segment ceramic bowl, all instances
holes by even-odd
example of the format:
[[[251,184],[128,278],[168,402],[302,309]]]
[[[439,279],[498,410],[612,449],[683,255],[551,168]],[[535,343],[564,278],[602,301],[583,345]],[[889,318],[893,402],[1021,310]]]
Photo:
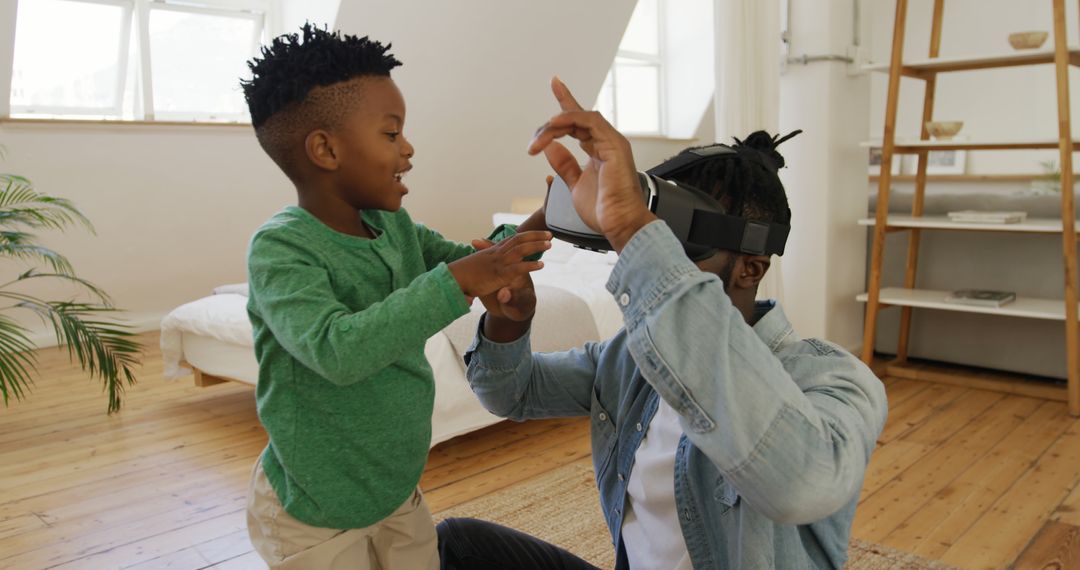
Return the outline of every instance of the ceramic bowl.
[[[1043,45],[1048,36],[1048,32],[1042,31],[1031,31],[1027,32],[1021,32],[1010,34],[1008,39],[1013,48],[1020,50],[1023,49],[1036,49]]]
[[[932,137],[939,140],[948,140],[953,138],[961,129],[964,123],[961,121],[931,121],[926,123],[927,130]]]

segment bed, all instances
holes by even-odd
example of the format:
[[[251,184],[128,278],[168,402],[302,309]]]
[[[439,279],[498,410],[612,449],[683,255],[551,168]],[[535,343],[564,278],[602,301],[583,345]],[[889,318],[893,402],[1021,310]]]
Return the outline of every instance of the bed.
[[[206,386],[231,381],[255,385],[258,377],[258,367],[253,350],[252,329],[246,312],[247,284],[240,283],[216,287],[210,295],[180,306],[169,313],[161,322],[161,344],[166,378],[177,379],[193,375],[196,386]],[[533,274],[538,301],[532,336],[534,350],[553,351],[578,346],[587,341],[608,338],[622,326],[622,315],[605,286],[615,260],[614,254],[600,254],[577,249],[563,242],[555,242],[544,258],[545,268]],[[427,340],[424,352],[433,369],[436,383],[432,445],[500,421],[481,406],[468,386],[462,355],[472,340],[483,306],[476,300],[470,312]],[[495,214],[494,224],[519,221],[524,217],[511,214]]]

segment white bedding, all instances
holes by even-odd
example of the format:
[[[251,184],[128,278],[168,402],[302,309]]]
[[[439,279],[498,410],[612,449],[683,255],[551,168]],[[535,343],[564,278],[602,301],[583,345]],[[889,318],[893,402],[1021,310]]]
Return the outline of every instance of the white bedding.
[[[161,344],[166,378],[175,379],[192,373],[183,363],[187,363],[206,373],[255,385],[258,377],[258,368],[253,349],[252,329],[246,312],[246,284],[233,284],[216,288],[214,294],[177,307],[162,320]],[[533,274],[539,300],[537,324],[546,323],[546,330],[533,330],[534,344],[551,350],[572,348],[558,343],[577,345],[583,340],[598,340],[610,337],[622,326],[622,316],[605,285],[614,263],[614,254],[603,255],[576,249],[568,244],[557,242],[544,256],[545,268]],[[482,408],[468,386],[460,353],[451,342],[452,337],[460,349],[463,344],[463,326],[451,326],[427,340],[425,354],[434,371],[436,387],[432,445],[501,420]],[[484,307],[477,300],[468,316],[462,317],[461,323],[474,323]],[[579,316],[565,313],[583,311],[590,313],[593,323],[582,323]],[[553,323],[576,329],[560,331]],[[508,219],[496,216],[496,224]],[[544,304],[544,299],[554,299],[555,303]],[[540,311],[547,312],[546,318],[541,319]]]

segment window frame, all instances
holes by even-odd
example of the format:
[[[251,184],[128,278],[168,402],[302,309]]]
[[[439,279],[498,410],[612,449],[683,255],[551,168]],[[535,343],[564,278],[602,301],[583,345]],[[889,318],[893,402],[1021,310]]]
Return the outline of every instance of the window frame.
[[[665,90],[666,80],[665,50],[666,42],[666,22],[665,17],[667,0],[657,0],[657,12],[655,24],[657,33],[657,53],[653,54],[629,50],[618,49],[611,66],[608,71],[611,77],[611,122],[616,128],[628,136],[655,137],[665,137],[667,132],[667,118]],[[618,112],[618,91],[619,87],[617,70],[620,60],[643,67],[651,67],[657,69],[657,131],[625,131],[619,123]]]
[[[249,57],[256,55],[266,29],[266,13],[238,7],[230,10],[215,6],[208,6],[208,2],[190,3],[176,3],[147,0],[134,0],[138,3],[145,4],[147,8],[140,14],[141,22],[140,32],[144,35],[140,51],[140,68],[145,75],[142,99],[144,120],[155,120],[157,113],[154,102],[152,53],[150,39],[150,18],[153,11],[167,11],[191,14],[211,15],[250,20],[254,25],[250,48]],[[188,120],[199,122],[251,122],[245,113],[226,115],[204,111],[200,112],[191,111]],[[174,118],[164,120],[184,120]],[[223,121],[219,119],[226,118],[230,119]]]
[[[255,56],[275,19],[277,4],[272,0],[65,0],[73,3],[117,6],[123,9],[121,35],[117,57],[117,99],[114,107],[32,106],[11,104],[11,85],[7,91],[8,108],[4,121],[85,122],[102,121],[112,123],[191,124],[226,125],[232,124],[250,125],[250,118],[245,114],[226,114],[202,111],[159,120],[154,108],[153,69],[149,26],[151,13],[156,10],[219,16],[250,20],[254,25],[250,46],[249,58]],[[128,88],[129,75],[134,79],[133,117],[125,118],[125,92]],[[134,59],[132,55],[132,39],[134,38]],[[12,27],[17,32],[17,20]]]
[[[9,115],[20,114],[30,116],[41,115],[64,116],[108,116],[110,112],[118,118],[122,117],[125,87],[128,71],[127,62],[130,45],[133,4],[132,0],[64,0],[85,4],[92,4],[118,7],[122,9],[121,24],[121,34],[117,56],[116,101],[114,107],[91,107],[24,105],[18,105],[10,102],[11,98],[11,86],[8,91]]]

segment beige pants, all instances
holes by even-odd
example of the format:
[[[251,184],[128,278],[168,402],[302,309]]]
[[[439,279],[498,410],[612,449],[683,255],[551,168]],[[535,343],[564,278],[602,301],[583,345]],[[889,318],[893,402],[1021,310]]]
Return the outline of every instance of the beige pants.
[[[418,487],[406,502],[388,517],[366,528],[343,530],[315,527],[305,524],[286,513],[263,471],[261,460],[257,460],[252,473],[247,510],[247,525],[252,544],[261,557],[275,570],[415,570],[436,570],[439,566],[436,534],[430,512]]]

